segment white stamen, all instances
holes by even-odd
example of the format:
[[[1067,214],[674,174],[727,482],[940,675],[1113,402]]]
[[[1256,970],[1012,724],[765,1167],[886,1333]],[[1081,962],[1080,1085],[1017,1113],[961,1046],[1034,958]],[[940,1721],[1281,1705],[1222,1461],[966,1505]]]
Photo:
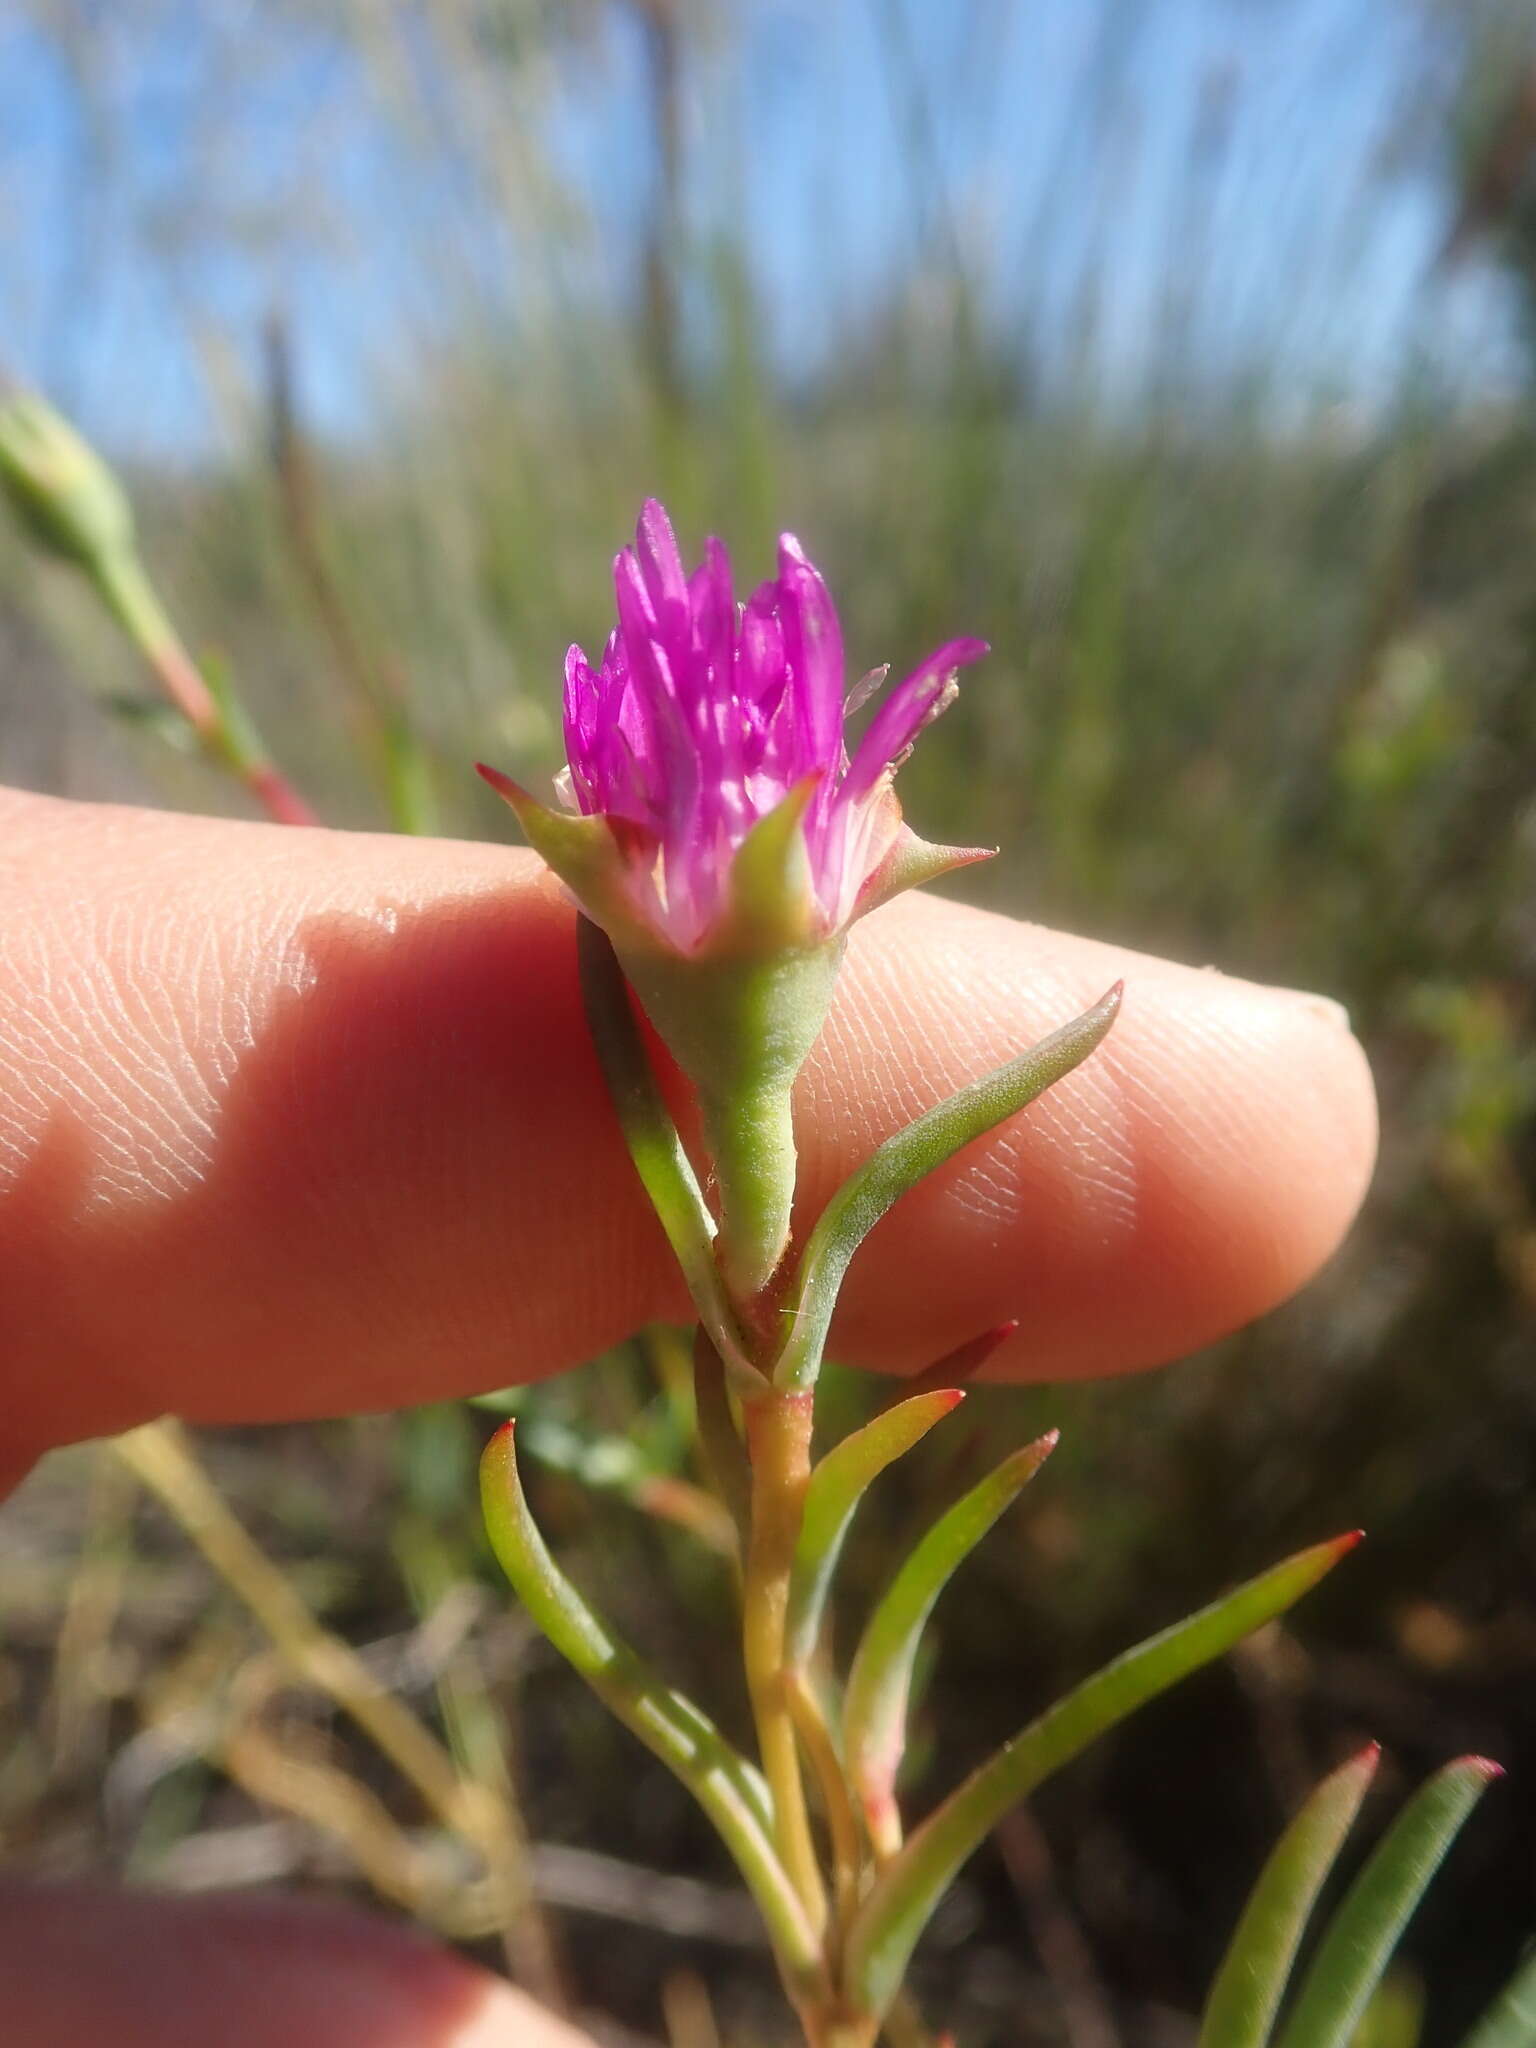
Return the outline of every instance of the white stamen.
[[[888,662],[870,670],[849,690],[845,702],[845,716],[854,714],[866,704],[883,685],[888,677],[890,666]]]

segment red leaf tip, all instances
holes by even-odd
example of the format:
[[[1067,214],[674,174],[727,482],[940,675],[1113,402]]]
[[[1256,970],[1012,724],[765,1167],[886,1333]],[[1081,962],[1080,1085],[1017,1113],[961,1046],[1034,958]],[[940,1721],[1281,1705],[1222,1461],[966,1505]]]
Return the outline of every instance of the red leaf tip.
[[[1060,1441],[1060,1429],[1051,1429],[1021,1448],[1014,1456],[1016,1462],[1032,1471],[1038,1469],[1054,1451]]]
[[[521,796],[525,793],[514,780],[499,770],[483,762],[475,762],[475,772],[500,796],[509,802],[513,796]]]
[[[1505,1776],[1507,1771],[1502,1764],[1486,1757],[1474,1755],[1459,1759],[1459,1764],[1483,1777],[1486,1783],[1491,1783]]]

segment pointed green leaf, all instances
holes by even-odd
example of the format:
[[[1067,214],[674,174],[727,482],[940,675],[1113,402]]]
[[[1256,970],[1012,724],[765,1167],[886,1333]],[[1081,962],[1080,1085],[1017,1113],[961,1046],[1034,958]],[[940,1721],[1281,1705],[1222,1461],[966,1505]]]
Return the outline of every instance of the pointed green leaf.
[[[830,1583],[845,1536],[864,1493],[881,1471],[912,1447],[964,1398],[961,1390],[939,1389],[899,1402],[831,1448],[816,1464],[807,1486],[790,1587],[786,1656],[791,1666],[804,1666],[812,1657]]]
[[[728,1371],[740,1386],[761,1388],[762,1377],[747,1359],[713,1254],[715,1223],[671,1117],[660,1095],[630,1004],[627,984],[607,934],[589,918],[581,917],[577,928],[578,962],[586,1016],[611,1099],[635,1167],[664,1230],[698,1313]]]
[[[555,1564],[532,1519],[519,1481],[514,1444],[515,1423],[510,1421],[489,1442],[481,1463],[483,1511],[493,1550],[534,1623],[614,1713],[688,1788],[724,1839],[760,1909],[785,1969],[799,1984],[814,1985],[818,1975],[818,1943],[772,1844],[768,1794],[760,1777],[693,1702],[667,1686],[615,1636]]]
[[[906,1742],[906,1723],[912,1673],[922,1632],[938,1596],[960,1564],[980,1542],[1055,1447],[1058,1433],[1052,1432],[1007,1459],[934,1522],[906,1560],[868,1622],[850,1671],[843,1713],[844,1755],[872,1841],[880,1856],[893,1856],[900,1847],[901,1831],[894,1786]]]
[[[1308,1916],[1353,1822],[1379,1761],[1379,1745],[1373,1743],[1325,1779],[1310,1796],[1273,1851],[1247,1904],[1207,2001],[1198,2048],[1266,2048]]]
[[[834,1195],[815,1226],[802,1257],[786,1312],[788,1335],[774,1375],[776,1384],[798,1390],[812,1385],[818,1374],[836,1297],[850,1261],[866,1235],[901,1195],[963,1148],[1032,1101],[1081,1062],[1104,1040],[1118,1013],[1122,989],[1118,983],[1095,1006],[1011,1062],[967,1086],[885,1141]]]
[[[1501,1769],[1484,1758],[1459,1758],[1428,1781],[1403,1810],[1337,1909],[1301,1985],[1297,2001],[1279,2035],[1279,2048],[1347,2048],[1409,1919],[1472,1808]]]
[[[1462,2043],[1460,2048],[1531,2048],[1536,2042],[1536,1943],[1533,1943],[1505,1988]]]
[[[1120,1657],[1045,1712],[974,1773],[919,1828],[877,1878],[850,1929],[846,1951],[847,1991],[856,2009],[883,2014],[896,1993],[915,1943],[954,1875],[1006,1813],[1054,1771],[1127,1715],[1280,1613],[1308,1590],[1358,1541],[1358,1531],[1300,1553]]]

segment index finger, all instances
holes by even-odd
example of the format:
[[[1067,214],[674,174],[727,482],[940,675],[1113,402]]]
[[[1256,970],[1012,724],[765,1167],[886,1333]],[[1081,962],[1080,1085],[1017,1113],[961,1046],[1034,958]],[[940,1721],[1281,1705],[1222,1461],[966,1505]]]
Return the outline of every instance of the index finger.
[[[8,910],[0,946],[0,1276],[14,1445],[21,1453],[172,1411],[200,1420],[271,1419],[397,1406],[560,1371],[686,1304],[617,1133],[580,1015],[570,907],[533,857],[502,848],[228,823],[9,795],[0,799],[0,867]],[[1127,1007],[1109,1043],[1087,1066],[900,1203],[854,1262],[834,1348],[853,1363],[918,1368],[986,1326],[1017,1315],[1022,1327],[997,1369],[1051,1377],[1132,1369],[1165,1360],[1255,1316],[1301,1284],[1335,1246],[1362,1196],[1374,1152],[1374,1104],[1363,1056],[1331,1005],[912,897],[857,926],[834,1010],[799,1092],[806,1216],[885,1133],[953,1086],[1006,1058],[1125,975]]]

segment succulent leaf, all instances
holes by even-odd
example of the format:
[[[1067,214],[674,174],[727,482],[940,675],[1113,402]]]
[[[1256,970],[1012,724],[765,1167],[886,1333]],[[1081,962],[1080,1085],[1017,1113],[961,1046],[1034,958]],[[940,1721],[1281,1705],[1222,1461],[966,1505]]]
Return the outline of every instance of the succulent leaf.
[[[1098,1003],[1015,1059],[957,1092],[887,1139],[832,1197],[807,1242],[786,1307],[787,1337],[773,1374],[777,1385],[796,1390],[812,1386],[819,1371],[837,1294],[853,1256],[867,1234],[899,1197],[968,1144],[1029,1104],[1092,1053],[1111,1029],[1120,1008],[1122,985],[1117,983]]]
[[[483,1511],[493,1550],[533,1621],[614,1713],[687,1787],[724,1839],[762,1913],[789,1980],[811,1988],[819,1982],[819,1947],[773,1845],[768,1793],[760,1777],[693,1702],[661,1681],[607,1626],[555,1564],[529,1512],[517,1470],[513,1420],[491,1438],[481,1465]]]
[[[913,1948],[952,1878],[1004,1815],[1056,1769],[1077,1755],[1103,1732],[1290,1606],[1359,1541],[1356,1532],[1303,1551],[1121,1656],[1055,1704],[976,1771],[913,1833],[895,1859],[878,1875],[849,1930],[845,1953],[846,1992],[856,2009],[883,2016],[897,1993]]]
[[[1246,1906],[1207,2002],[1197,2048],[1265,2048],[1310,1912],[1344,1842],[1377,1767],[1380,1747],[1373,1742],[1319,1784],[1290,1824],[1269,1859]]]
[[[912,1674],[922,1633],[934,1605],[951,1576],[992,1527],[1053,1450],[1058,1439],[1054,1431],[1013,1454],[936,1520],[907,1558],[869,1620],[851,1668],[844,1703],[843,1728],[845,1758],[877,1856],[888,1858],[898,1851],[902,1834],[894,1789],[906,1741],[906,1722]]]
[[[812,1656],[833,1573],[851,1521],[867,1489],[880,1472],[917,1443],[938,1422],[950,1413],[963,1397],[960,1389],[938,1389],[897,1403],[832,1447],[814,1467],[807,1487],[790,1588],[786,1656],[791,1666],[804,1666]]]
[[[1449,1764],[1426,1783],[1402,1811],[1334,1913],[1279,2036],[1279,2048],[1348,2048],[1408,1921],[1471,1810],[1500,1772],[1500,1767],[1481,1757],[1466,1757]]]

